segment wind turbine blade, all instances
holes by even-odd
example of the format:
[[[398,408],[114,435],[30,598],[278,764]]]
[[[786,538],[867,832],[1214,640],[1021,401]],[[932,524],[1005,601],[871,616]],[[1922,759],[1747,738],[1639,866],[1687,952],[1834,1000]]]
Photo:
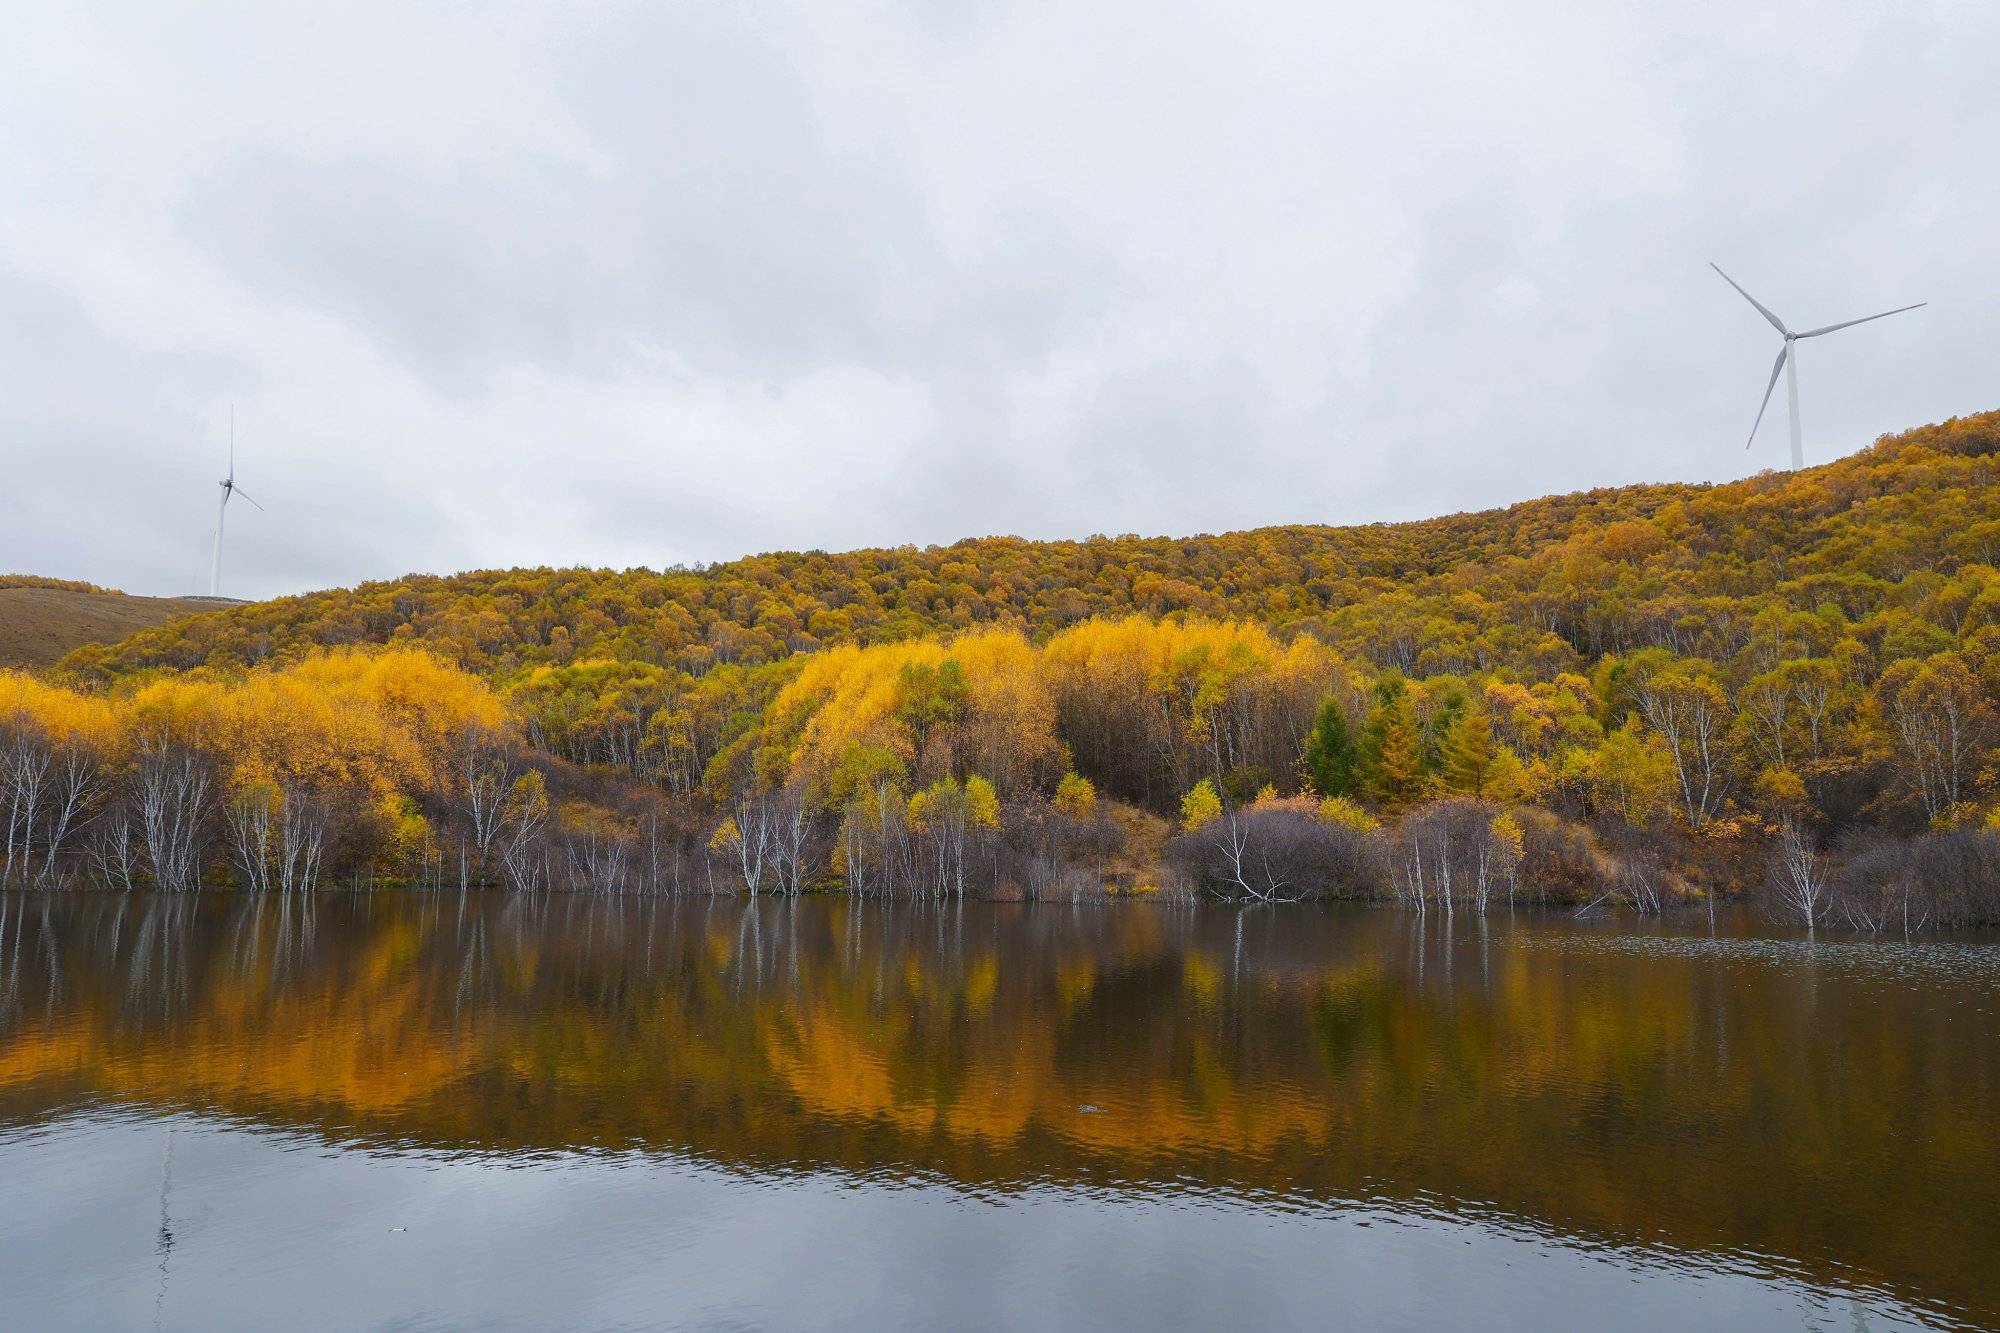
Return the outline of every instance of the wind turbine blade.
[[[229,413],[229,463],[228,476],[233,483],[234,465],[234,409],[232,403]]]
[[[233,494],[263,511],[263,506],[243,492],[240,487],[232,487]]]
[[[1721,276],[1761,313],[1782,335],[1790,332],[1781,320],[1769,309],[1753,297],[1715,264],[1711,261],[1711,266]]]
[[[1790,351],[1790,346],[1788,342],[1780,351],[1773,366],[1769,382],[1751,431],[1746,443],[1746,451],[1754,440],[1755,433],[1767,408],[1779,376],[1783,370]]]
[[[1797,338],[1810,338],[1899,313],[1923,307],[1927,301],[1865,317],[1815,329],[1797,334]]]

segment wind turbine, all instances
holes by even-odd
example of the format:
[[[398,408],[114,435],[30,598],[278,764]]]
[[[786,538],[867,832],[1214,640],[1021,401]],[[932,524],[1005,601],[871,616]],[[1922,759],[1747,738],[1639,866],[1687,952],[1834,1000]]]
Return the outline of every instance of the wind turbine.
[[[211,573],[210,596],[219,598],[223,531],[227,504],[232,496],[238,496],[262,511],[261,505],[237,487],[234,481],[234,414],[232,405],[230,412],[229,455],[229,472],[219,483],[221,490],[213,548]]]
[[[1754,437],[1781,371],[1787,372],[1790,424],[1791,460],[1793,471],[1804,467],[1801,421],[1798,394],[1796,342],[1921,307],[1928,303],[1918,303],[1869,316],[1795,333],[1774,313],[1753,297],[1711,261],[1711,267],[1745,298],[1784,337],[1784,343],[1773,366],[1767,388],[1746,444],[1747,450]]]

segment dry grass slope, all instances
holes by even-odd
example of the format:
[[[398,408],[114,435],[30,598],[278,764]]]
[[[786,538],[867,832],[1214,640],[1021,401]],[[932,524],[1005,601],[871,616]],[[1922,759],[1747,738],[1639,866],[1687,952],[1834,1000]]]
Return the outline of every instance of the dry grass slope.
[[[137,631],[156,627],[185,616],[234,604],[226,599],[141,597],[112,592],[48,586],[0,586],[0,667],[47,667],[75,648],[88,644],[115,642]]]

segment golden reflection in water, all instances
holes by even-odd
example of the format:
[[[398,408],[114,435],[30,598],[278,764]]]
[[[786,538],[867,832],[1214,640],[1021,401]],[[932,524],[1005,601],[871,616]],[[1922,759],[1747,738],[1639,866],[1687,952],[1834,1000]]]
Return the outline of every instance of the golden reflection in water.
[[[1868,1284],[1991,1318],[2000,1308],[1989,1248],[2000,1231],[2000,946],[1800,943],[1629,932],[1544,919],[1481,926],[1377,910],[1240,912],[1169,907],[911,906],[842,901],[640,900],[385,895],[282,899],[0,895],[0,1123],[18,1127],[84,1104],[202,1110],[355,1142],[460,1150],[646,1148],[682,1152],[748,1171],[811,1169],[931,1178],[1004,1191],[1034,1182],[1091,1183],[1328,1203],[1380,1199],[1518,1220],[1558,1236],[1757,1259],[1815,1281]]]

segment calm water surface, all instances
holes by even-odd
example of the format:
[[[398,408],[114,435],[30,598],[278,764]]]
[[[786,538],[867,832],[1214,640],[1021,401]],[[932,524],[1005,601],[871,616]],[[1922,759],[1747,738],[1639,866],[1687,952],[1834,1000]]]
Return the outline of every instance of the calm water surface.
[[[0,894],[0,1328],[1211,1326],[1866,1328],[2000,1325],[2000,943],[1805,940],[1540,918],[1450,923],[1373,909],[859,905],[848,902],[324,895],[317,901]]]

